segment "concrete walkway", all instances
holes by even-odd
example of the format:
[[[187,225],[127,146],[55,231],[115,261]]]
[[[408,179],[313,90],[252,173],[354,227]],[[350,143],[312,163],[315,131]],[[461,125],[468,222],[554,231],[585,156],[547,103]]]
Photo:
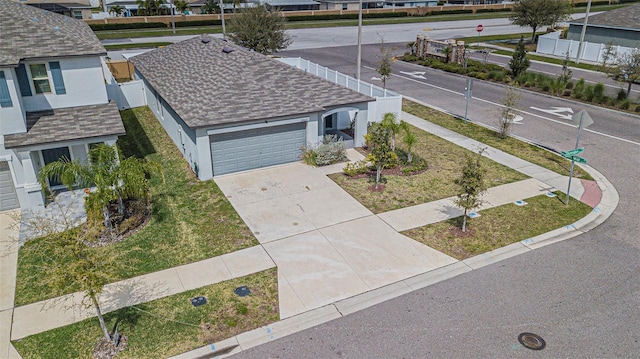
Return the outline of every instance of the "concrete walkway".
[[[13,321],[14,301],[14,296],[16,285],[16,276],[17,270],[19,227],[21,216],[20,210],[14,210],[10,211],[0,212],[0,358],[7,358],[11,359],[20,358],[18,353],[10,342],[11,333]]]
[[[260,241],[261,245],[213,258],[129,279],[108,285],[100,298],[106,312],[272,268],[277,265],[281,312],[283,330],[275,337],[352,312],[381,301],[549,243],[576,235],[602,222],[613,210],[617,202],[617,194],[604,177],[594,175],[600,187],[574,179],[571,194],[578,199],[585,197],[591,202],[601,201],[588,218],[534,239],[530,239],[461,262],[401,235],[399,231],[458,216],[461,212],[447,199],[374,215],[327,178],[326,174],[340,171],[343,165],[313,168],[298,163],[221,177],[215,180]],[[17,255],[15,246],[5,248],[0,263],[0,357],[20,358],[9,341],[73,323],[94,316],[91,310],[70,309],[65,303],[82,301],[82,293],[75,293],[56,299],[13,308]],[[484,155],[521,172],[533,178],[490,189],[485,197],[485,209],[566,187],[567,178],[493,148],[487,148]],[[403,112],[403,119],[415,126],[473,151],[483,144]],[[1,239],[3,243],[18,235],[17,229],[4,230],[16,217],[0,212]],[[266,336],[258,330],[247,333],[247,346],[274,339],[273,332]],[[363,158],[356,151],[349,151],[351,161]],[[215,349],[213,345],[205,349],[209,352]]]

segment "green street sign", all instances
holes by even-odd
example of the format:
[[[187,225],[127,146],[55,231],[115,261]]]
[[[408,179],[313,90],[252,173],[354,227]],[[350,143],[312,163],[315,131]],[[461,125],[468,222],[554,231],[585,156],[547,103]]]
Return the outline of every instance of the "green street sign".
[[[580,164],[587,164],[587,160],[584,158],[577,156],[573,156],[571,157],[572,161],[573,161]]]
[[[584,148],[576,148],[576,149],[565,151],[561,153],[563,157],[565,157],[570,158],[570,157],[578,155],[584,152]]]

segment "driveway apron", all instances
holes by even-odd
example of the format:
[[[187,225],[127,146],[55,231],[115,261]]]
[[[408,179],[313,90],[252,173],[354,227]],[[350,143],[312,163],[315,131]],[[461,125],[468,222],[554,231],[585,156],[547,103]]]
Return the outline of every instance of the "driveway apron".
[[[270,168],[216,177],[216,182],[271,257],[278,267],[280,310],[282,319],[341,300],[452,263],[456,260],[399,233],[363,206],[325,175],[325,170],[308,166],[301,163],[294,163]]]

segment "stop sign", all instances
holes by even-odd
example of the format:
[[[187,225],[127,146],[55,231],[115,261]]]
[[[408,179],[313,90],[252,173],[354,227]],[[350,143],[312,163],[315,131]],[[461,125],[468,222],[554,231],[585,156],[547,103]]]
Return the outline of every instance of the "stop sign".
[[[482,32],[483,30],[483,25],[480,24],[479,26],[478,24],[476,28],[477,32]]]

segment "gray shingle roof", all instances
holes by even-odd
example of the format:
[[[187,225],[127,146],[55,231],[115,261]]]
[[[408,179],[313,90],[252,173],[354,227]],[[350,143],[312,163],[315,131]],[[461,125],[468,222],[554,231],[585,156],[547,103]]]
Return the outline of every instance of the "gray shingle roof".
[[[69,17],[15,2],[11,0],[0,0],[0,32],[2,39],[0,43],[0,66],[16,66],[21,59],[51,57],[94,55],[106,55],[106,51],[91,29],[82,21]]]
[[[621,29],[640,30],[640,4],[635,4],[608,11],[595,15],[589,17],[588,22],[588,26],[608,27]],[[583,25],[583,19],[579,19],[574,21],[569,24]]]
[[[14,148],[82,139],[86,139],[105,136],[122,135],[126,133],[119,112],[115,103],[112,103],[34,112],[27,112],[27,133],[5,135],[5,149]]]
[[[132,57],[131,61],[135,65],[136,69],[191,128],[204,127],[221,124],[267,119],[322,111],[329,107],[372,101],[373,98],[320,78],[263,55],[215,38],[206,37],[210,42],[204,43],[201,36],[182,42]],[[226,54],[221,50],[226,47],[234,50]]]

